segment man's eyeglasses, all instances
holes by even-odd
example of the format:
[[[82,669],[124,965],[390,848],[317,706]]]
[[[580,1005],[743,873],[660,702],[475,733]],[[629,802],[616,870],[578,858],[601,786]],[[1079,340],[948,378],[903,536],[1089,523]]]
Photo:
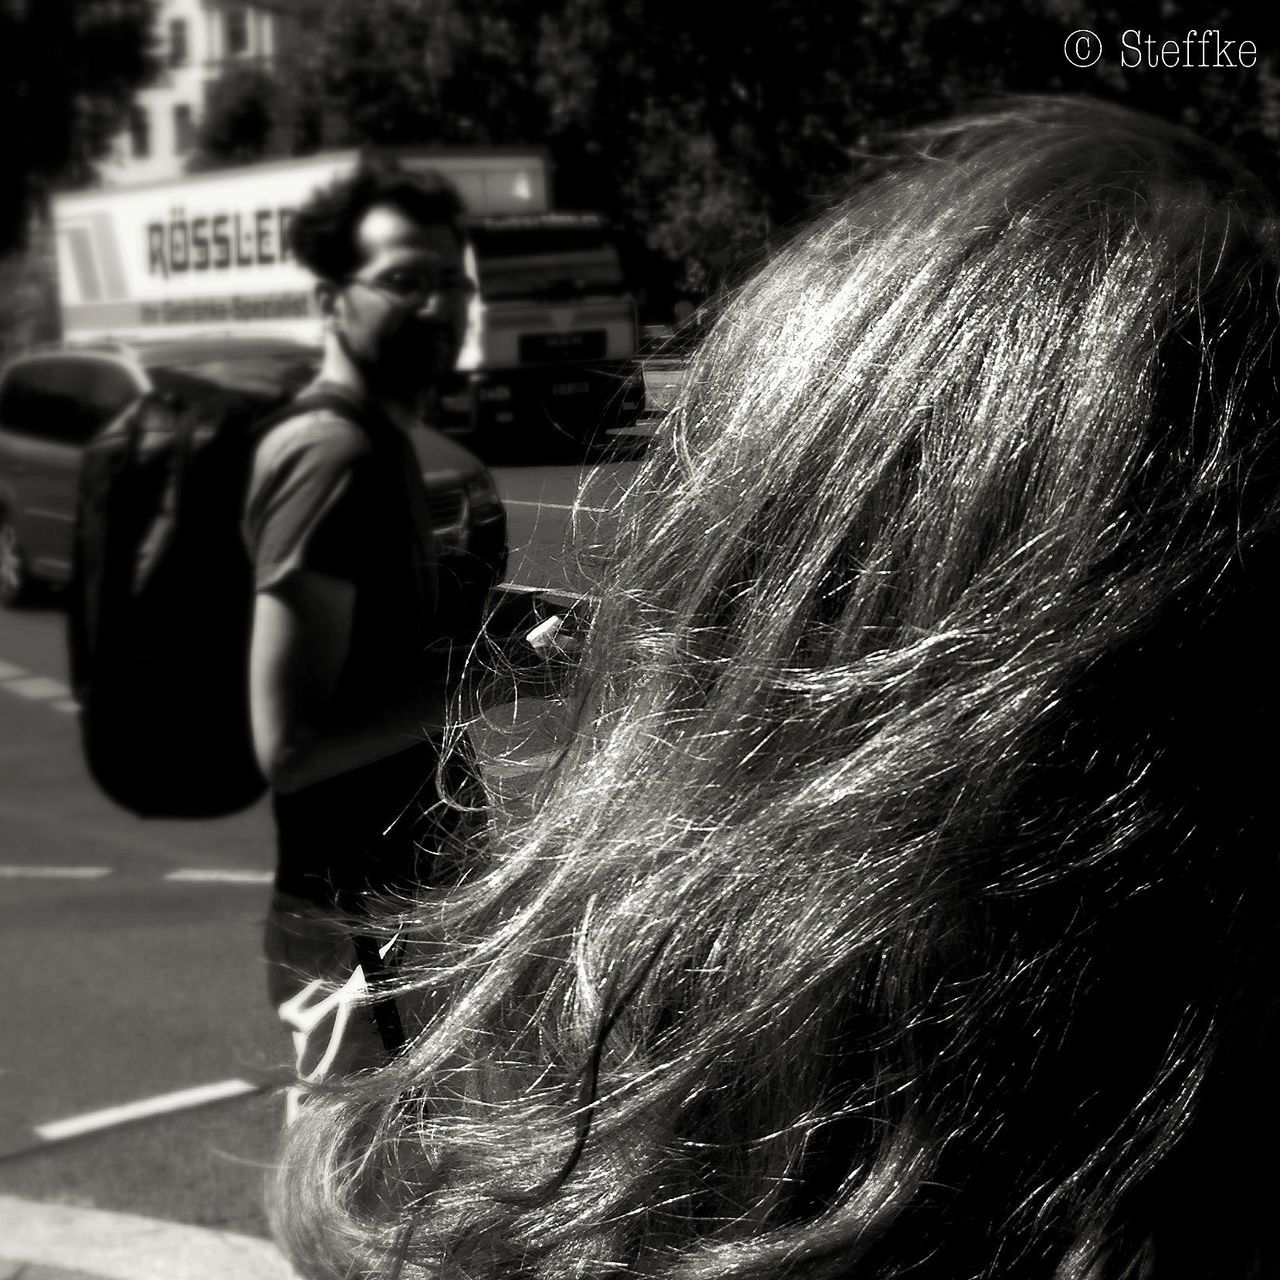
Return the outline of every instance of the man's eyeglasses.
[[[343,279],[342,284],[358,284],[383,294],[394,301],[397,305],[419,307],[432,298],[441,298],[450,301],[471,298],[476,292],[476,283],[460,270],[442,273],[402,270],[394,270],[372,279],[353,276]]]

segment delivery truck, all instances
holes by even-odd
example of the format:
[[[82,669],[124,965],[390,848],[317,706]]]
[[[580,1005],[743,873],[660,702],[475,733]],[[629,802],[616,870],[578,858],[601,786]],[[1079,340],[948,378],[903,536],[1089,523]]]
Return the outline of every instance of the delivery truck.
[[[607,225],[598,215],[553,210],[547,156],[539,148],[495,151],[396,151],[395,158],[407,169],[437,169],[456,184],[468,209],[467,269],[478,285],[456,371],[433,407],[438,426],[478,439],[536,434],[547,428],[577,438],[633,421],[644,409],[644,386],[637,358],[637,310]],[[318,344],[321,330],[312,280],[292,256],[290,230],[294,212],[313,190],[353,170],[362,153],[345,151],[193,175],[173,181],[65,194],[54,198],[54,217],[64,338],[69,342],[140,341],[210,335],[279,337]]]

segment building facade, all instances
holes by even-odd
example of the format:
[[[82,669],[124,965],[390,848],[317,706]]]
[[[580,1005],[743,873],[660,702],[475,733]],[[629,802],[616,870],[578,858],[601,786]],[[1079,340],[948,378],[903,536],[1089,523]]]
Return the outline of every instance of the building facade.
[[[231,0],[160,0],[156,7],[154,46],[160,71],[154,83],[136,95],[127,128],[117,136],[108,155],[98,164],[99,175],[103,185],[116,186],[180,177],[192,157],[209,87],[234,67],[272,68],[299,40],[301,14],[317,7],[298,0],[256,0],[252,4]]]

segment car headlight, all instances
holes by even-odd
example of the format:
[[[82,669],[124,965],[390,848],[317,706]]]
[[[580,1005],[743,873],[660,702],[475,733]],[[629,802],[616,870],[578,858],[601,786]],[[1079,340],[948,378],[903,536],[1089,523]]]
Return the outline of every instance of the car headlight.
[[[483,471],[468,482],[466,488],[467,497],[472,509],[501,506],[500,498],[492,475],[487,471]]]

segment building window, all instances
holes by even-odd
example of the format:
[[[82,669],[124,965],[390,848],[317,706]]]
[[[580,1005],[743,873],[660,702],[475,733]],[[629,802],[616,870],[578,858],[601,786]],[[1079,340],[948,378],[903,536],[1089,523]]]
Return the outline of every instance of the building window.
[[[187,30],[187,22],[183,19],[172,19],[169,24],[169,47],[168,62],[171,67],[180,67],[186,65],[189,56]]]
[[[189,152],[195,147],[195,129],[191,107],[185,104],[180,104],[173,107],[173,114],[175,145],[176,154],[184,154]]]
[[[130,109],[128,125],[131,155],[135,158],[145,158],[150,156],[151,150],[150,114],[144,109],[136,106]]]
[[[227,9],[225,20],[226,26],[226,56],[237,56],[245,54],[249,47],[248,16],[244,8]]]

